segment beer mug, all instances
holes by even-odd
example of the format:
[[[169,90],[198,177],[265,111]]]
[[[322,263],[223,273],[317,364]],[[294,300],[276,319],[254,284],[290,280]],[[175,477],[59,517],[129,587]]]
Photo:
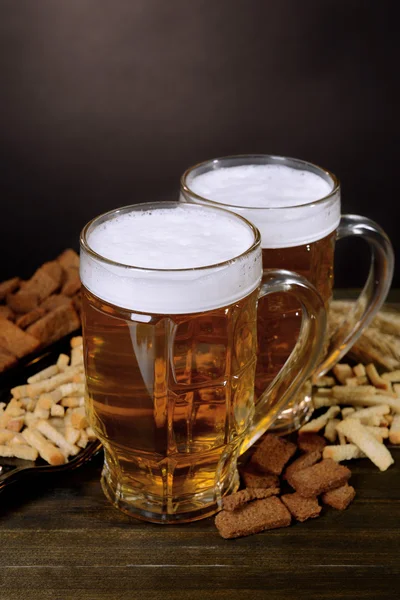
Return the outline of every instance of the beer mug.
[[[347,352],[380,309],[390,288],[394,264],[393,251],[388,237],[378,225],[365,217],[354,215],[341,215],[340,186],[338,179],[331,173],[305,161],[284,157],[264,155],[242,155],[209,160],[187,170],[181,178],[181,201],[226,208],[245,217],[259,229],[262,239],[263,267],[287,269],[301,274],[315,286],[328,309],[332,294],[335,241],[350,236],[361,237],[367,241],[371,252],[371,265],[367,281],[351,316],[340,326],[331,346],[327,348],[315,370],[315,376],[322,375],[332,368]],[[299,303],[291,296],[278,293],[260,300],[258,314],[258,357],[255,382],[256,395],[260,395],[267,385],[272,382],[290,355],[295,345],[300,325],[301,313]],[[300,427],[307,419],[312,409],[310,386],[305,386],[303,392],[293,397],[276,421],[272,429],[280,433],[286,433]]]
[[[87,409],[91,425],[103,444],[105,454],[102,482],[104,493],[116,507],[138,518],[159,523],[190,521],[210,515],[217,510],[223,496],[238,488],[237,459],[270,425],[289,397],[309,376],[321,349],[325,332],[325,310],[322,300],[311,284],[298,275],[281,270],[271,270],[262,283],[262,263],[260,235],[257,229],[242,217],[225,210],[180,203],[161,202],[124,207],[99,216],[86,225],[81,234],[82,311]],[[302,309],[302,323],[293,361],[289,360],[266,395],[254,405],[254,380],[256,361],[257,300],[276,292],[294,296]],[[276,394],[280,401],[270,408],[269,394]]]

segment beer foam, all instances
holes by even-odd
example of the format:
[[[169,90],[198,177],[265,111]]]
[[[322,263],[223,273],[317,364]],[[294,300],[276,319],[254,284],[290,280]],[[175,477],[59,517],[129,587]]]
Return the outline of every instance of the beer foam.
[[[89,226],[86,235],[86,242],[89,248],[98,254],[99,258],[88,253],[83,244],[81,255],[81,279],[84,286],[102,300],[133,311],[163,314],[179,314],[200,312],[229,305],[246,296],[258,286],[261,278],[261,249],[257,247],[243,257],[242,255],[254,245],[255,233],[245,221],[226,211],[179,203],[162,208],[162,202],[159,209],[155,204],[151,209],[134,207],[129,210],[117,211],[105,219],[101,217]],[[119,264],[113,264],[103,261],[101,257]]]
[[[338,190],[324,202],[317,202],[332,193],[333,183],[310,171],[274,164],[243,165],[213,169],[198,175],[193,171],[187,178],[187,187],[201,198],[219,203],[242,215],[258,227],[261,233],[263,248],[291,247],[313,242],[324,237],[336,229],[340,219],[340,198]]]

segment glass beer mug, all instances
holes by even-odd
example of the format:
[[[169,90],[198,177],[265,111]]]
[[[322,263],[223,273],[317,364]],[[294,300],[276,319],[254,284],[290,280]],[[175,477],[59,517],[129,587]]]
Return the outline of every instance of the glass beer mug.
[[[265,432],[291,396],[310,374],[320,353],[325,333],[325,310],[321,297],[303,277],[283,270],[272,270],[263,277],[260,235],[257,229],[242,217],[225,210],[180,203],[161,202],[125,207],[99,216],[84,227],[81,236],[81,272],[83,303],[83,329],[87,409],[91,424],[104,446],[105,457],[101,483],[106,496],[118,508],[141,519],[161,523],[192,521],[214,513],[224,495],[238,488],[237,458]],[[256,363],[257,300],[278,292],[295,298],[302,309],[302,321],[295,352],[255,408],[254,397],[254,379]],[[274,393],[277,402],[269,402]]]
[[[315,286],[328,309],[332,296],[335,241],[353,235],[367,240],[371,254],[371,264],[368,279],[351,315],[339,328],[329,348],[325,349],[322,360],[316,367],[315,376],[325,374],[343,357],[382,306],[391,285],[394,262],[393,251],[388,237],[378,225],[366,217],[354,215],[341,215],[340,183],[332,173],[302,160],[268,155],[241,155],[210,160],[194,166],[185,172],[181,180],[181,201],[223,208],[242,215],[257,227],[261,233],[263,264],[264,269],[273,268],[287,269],[301,274]],[[255,382],[256,396],[260,395],[266,387],[276,376],[290,355],[295,345],[301,321],[300,305],[293,296],[277,294],[260,299],[258,314],[258,357]],[[308,417],[312,408],[309,386],[305,386],[303,392],[293,397],[274,423],[273,430],[280,433],[286,433],[300,427]]]

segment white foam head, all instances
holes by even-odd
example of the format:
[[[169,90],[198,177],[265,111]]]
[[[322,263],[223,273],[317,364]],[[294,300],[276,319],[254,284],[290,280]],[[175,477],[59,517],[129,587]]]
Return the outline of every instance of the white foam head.
[[[116,211],[95,220],[83,231],[81,241],[81,279],[84,286],[102,300],[133,311],[161,314],[180,314],[200,312],[229,305],[248,295],[259,285],[262,273],[260,244],[256,244],[257,232],[247,222],[228,211],[188,204],[170,203],[160,203],[151,205],[139,205]]]
[[[263,248],[273,248],[298,246],[321,239],[336,229],[340,219],[340,195],[338,189],[334,191],[334,183],[310,170],[295,168],[282,164],[241,164],[234,166],[220,167],[212,163],[211,169],[197,175],[195,168],[185,177],[189,195],[184,189],[183,194],[186,198],[198,202],[204,199],[219,203],[240,214],[253,223],[260,230]],[[198,196],[190,198],[190,191]],[[224,164],[223,158],[219,163]],[[325,201],[317,202],[325,198]]]

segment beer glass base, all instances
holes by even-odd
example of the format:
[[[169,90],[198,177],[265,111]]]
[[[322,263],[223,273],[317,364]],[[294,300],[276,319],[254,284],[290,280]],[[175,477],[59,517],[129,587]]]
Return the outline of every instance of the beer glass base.
[[[285,435],[297,430],[303,426],[310,418],[313,412],[314,408],[312,403],[311,388],[310,384],[305,384],[302,391],[298,393],[294,399],[289,403],[285,410],[280,413],[269,430],[269,431],[278,435]]]
[[[216,490],[209,490],[192,495],[186,496],[180,500],[172,499],[163,503],[161,499],[134,489],[114,481],[106,461],[103,468],[101,480],[102,489],[108,500],[117,508],[128,515],[144,521],[161,524],[169,524],[191,522],[211,516],[220,509]],[[232,471],[232,475],[221,491],[220,498],[237,491],[239,484],[239,476],[236,466]]]

